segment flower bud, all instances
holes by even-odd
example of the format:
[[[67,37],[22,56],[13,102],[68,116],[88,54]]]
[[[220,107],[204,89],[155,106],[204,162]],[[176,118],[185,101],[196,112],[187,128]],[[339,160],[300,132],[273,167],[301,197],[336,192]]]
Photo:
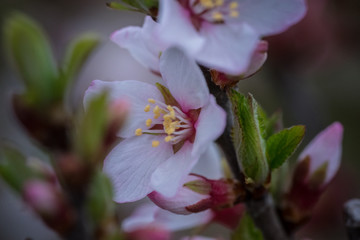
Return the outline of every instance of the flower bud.
[[[148,196],[155,204],[164,209],[179,214],[188,214],[200,212],[209,209],[220,209],[232,206],[235,201],[240,195],[239,188],[239,184],[238,184],[232,180],[223,179],[217,180],[211,180],[201,176],[200,175],[190,174],[187,178],[182,188],[177,193],[175,196],[168,198],[155,191],[149,194]]]
[[[39,180],[32,180],[27,182],[24,186],[23,197],[26,203],[31,206],[34,210],[43,220],[47,225],[59,233],[63,233],[67,231],[71,226],[74,220],[74,213],[71,209],[62,195],[54,184]]]
[[[342,149],[343,126],[339,122],[335,122],[315,137],[307,146],[300,155],[293,177],[293,182],[285,201],[285,217],[292,222],[299,222],[303,219],[311,215],[311,211],[315,206],[322,193],[323,193],[329,183],[334,177],[340,165]]]

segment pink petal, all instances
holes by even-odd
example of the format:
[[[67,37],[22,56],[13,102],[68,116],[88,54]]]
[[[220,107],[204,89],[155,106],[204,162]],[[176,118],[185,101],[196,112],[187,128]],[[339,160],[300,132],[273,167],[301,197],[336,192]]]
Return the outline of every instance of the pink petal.
[[[207,40],[200,52],[195,55],[192,55],[197,61],[206,66],[231,75],[238,75],[245,71],[249,65],[252,54],[258,41],[258,36],[254,30],[249,25],[245,24],[237,25],[235,28],[228,25],[223,25],[203,24],[201,32]]]
[[[144,204],[137,209],[133,215],[123,221],[122,226],[123,230],[127,232],[142,228],[150,224],[156,226],[160,226],[171,231],[176,231],[195,227],[210,222],[213,217],[213,213],[210,211],[205,211],[200,213],[189,215],[178,215],[162,209],[153,204]]]
[[[181,106],[183,111],[200,108],[205,105],[208,101],[209,97],[209,91],[206,82],[202,73],[200,69],[195,62],[195,61],[186,56],[182,51],[176,48],[172,48],[165,51],[162,55],[160,61],[160,71],[163,77],[166,81],[170,91],[174,97],[179,103]]]
[[[150,135],[143,135],[125,139],[112,150],[105,160],[103,170],[111,179],[114,187],[115,193],[114,201],[119,202],[129,202],[138,200],[144,197],[153,190],[150,184],[151,176],[158,166],[169,158],[173,153],[172,147],[170,144],[163,142],[163,137]],[[161,144],[157,147],[152,147],[152,140],[158,140]]]
[[[207,178],[212,179],[219,179],[223,177],[223,173],[221,161],[222,156],[219,149],[216,145],[215,143],[211,143],[205,152],[200,156],[200,160],[198,162],[191,171],[191,173],[193,173],[204,176]]]
[[[180,239],[182,240],[221,240],[221,238],[213,238],[201,236],[193,236],[189,237],[184,237]]]
[[[119,81],[108,82],[97,80],[95,80],[87,90],[84,97],[84,103],[85,107],[86,107],[90,99],[104,91],[109,91],[109,100],[112,102],[121,99],[127,100],[130,104],[130,108],[125,122],[119,134],[120,137],[126,138],[134,136],[137,128],[147,129],[145,121],[149,118],[152,118],[152,112],[144,112],[144,108],[148,103],[148,99],[151,98],[164,102],[163,98],[161,94],[155,86],[150,84],[138,81],[131,80]]]
[[[204,199],[208,198],[210,196],[197,193],[193,191],[186,187],[181,187],[173,197],[167,197],[155,191],[149,194],[148,196],[155,204],[163,209],[167,210],[174,213],[179,214],[187,215],[192,213],[185,208],[192,205],[193,205]],[[200,178],[189,174],[184,182],[188,182],[197,180]]]
[[[257,46],[251,58],[250,63],[246,71],[247,72],[242,73],[241,76],[241,77],[246,78],[251,76],[260,70],[260,69],[265,62],[267,58],[268,45],[267,41],[260,41]]]
[[[191,156],[195,156],[200,155],[205,152],[206,148],[208,147],[210,143],[217,139],[223,132],[225,127],[226,121],[226,113],[221,107],[217,105],[215,98],[211,94],[209,104],[204,107],[201,111],[198,120],[195,125],[196,130],[196,134],[194,144],[192,151]]]
[[[194,145],[187,141],[177,153],[172,156],[166,161],[159,166],[153,174],[151,180],[151,185],[154,190],[167,197],[171,197],[174,196],[183,183],[186,177],[189,173],[198,160],[200,156],[191,156],[193,146]]]
[[[262,36],[275,34],[283,31],[303,18],[306,12],[306,5],[304,0],[238,0],[239,6],[239,14],[238,19],[239,21],[248,23],[251,27],[255,29],[257,33]]]
[[[160,3],[158,21],[160,24],[159,30],[159,34],[165,42],[172,46],[180,46],[187,52],[192,54],[196,54],[204,44],[204,40],[202,36],[197,32],[192,23],[190,19],[188,11],[183,8],[177,1],[173,0],[160,0],[159,5]]]
[[[212,219],[214,215],[211,210],[204,211],[199,213],[195,213],[190,215],[183,215],[175,214],[165,210],[159,208],[159,210],[155,216],[156,221],[162,223],[167,226],[168,229],[173,231],[177,231],[185,229],[192,228],[203,225],[209,223]]]
[[[111,40],[117,44],[121,47],[127,49],[134,58],[144,66],[156,72],[159,72],[159,58],[161,51],[165,50],[165,45],[158,39],[155,36],[155,28],[157,27],[157,23],[152,20],[148,15],[145,19],[144,24],[142,28],[132,26],[124,28],[114,32],[111,36]]]
[[[301,161],[308,156],[310,157],[310,175],[326,162],[328,162],[327,174],[326,176],[325,183],[329,182],[333,178],[337,171],[340,165],[341,159],[342,149],[343,127],[341,123],[335,122],[317,135],[306,147],[300,155],[298,160]]]

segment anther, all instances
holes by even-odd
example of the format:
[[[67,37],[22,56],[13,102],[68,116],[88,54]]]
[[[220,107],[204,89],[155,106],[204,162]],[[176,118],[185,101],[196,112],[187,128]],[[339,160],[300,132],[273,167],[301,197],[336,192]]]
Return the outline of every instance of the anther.
[[[168,135],[170,136],[165,137],[164,141],[165,139],[165,142],[168,142],[172,140],[173,138],[173,136]]]
[[[230,9],[236,9],[238,6],[238,2],[234,1],[230,3],[229,6]]]
[[[152,143],[152,147],[158,147],[160,144],[160,142],[156,140],[153,140]]]
[[[154,99],[150,98],[148,100],[149,103],[155,104],[156,102]]]
[[[215,0],[215,5],[218,6],[222,6],[224,4],[224,0]]]
[[[219,12],[214,12],[212,16],[215,21],[222,21],[223,19],[223,15]]]
[[[153,110],[155,120],[156,119],[159,117],[160,117],[160,109],[158,105],[157,104]]]
[[[150,110],[150,105],[146,105],[146,107],[144,109],[145,112],[149,112]]]
[[[137,136],[141,136],[142,134],[142,130],[143,129],[139,128],[135,130],[135,135]]]
[[[150,127],[152,123],[152,118],[151,120],[150,118],[146,120],[146,126],[149,127]]]
[[[235,10],[231,10],[230,12],[230,16],[234,18],[238,17],[239,16],[239,12]]]
[[[213,8],[214,6],[214,4],[212,0],[200,0],[201,5],[206,8]]]

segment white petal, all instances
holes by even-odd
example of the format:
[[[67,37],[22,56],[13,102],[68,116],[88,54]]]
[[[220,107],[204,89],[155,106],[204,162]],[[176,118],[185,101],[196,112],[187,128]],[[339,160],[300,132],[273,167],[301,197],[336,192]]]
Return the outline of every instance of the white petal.
[[[148,15],[145,19],[144,24],[142,28],[133,26],[127,27],[119,30],[115,32],[111,35],[111,40],[117,44],[121,47],[127,49],[134,58],[138,61],[144,66],[156,72],[159,72],[159,57],[161,52],[165,49],[165,45],[156,37],[156,30],[157,23],[152,20]]]
[[[238,20],[242,22],[246,22],[254,28],[258,34],[262,36],[267,35],[279,33],[285,30],[290,26],[294,24],[300,20],[305,15],[306,11],[306,5],[304,0],[238,0],[239,6],[239,13]]]
[[[166,80],[168,88],[174,97],[179,103],[183,109],[182,110],[186,111],[190,109],[194,109],[201,108],[204,104],[208,102],[209,96],[209,91],[206,82],[202,73],[200,69],[195,62],[195,61],[186,56],[182,51],[176,48],[172,48],[165,51],[162,55],[160,61],[160,70],[162,77]]]
[[[96,95],[106,90],[109,92],[109,101],[115,101],[119,99],[123,99],[127,100],[130,104],[130,109],[126,121],[119,134],[120,137],[126,138],[134,136],[137,128],[147,129],[145,121],[149,118],[152,118],[153,116],[152,112],[144,112],[144,108],[148,103],[148,99],[151,98],[163,102],[164,100],[161,94],[155,86],[150,84],[138,81],[131,80],[119,81],[108,82],[97,80],[95,80],[87,90],[84,97],[84,103],[85,107],[86,107],[90,99]]]
[[[224,177],[221,162],[222,155],[215,143],[211,143],[205,152],[201,155],[199,160],[198,162],[191,171],[191,173],[193,173],[198,174],[210,179],[219,179],[223,177]]]
[[[138,200],[144,197],[153,190],[150,184],[151,176],[158,166],[169,158],[173,153],[172,147],[170,144],[163,142],[163,137],[150,135],[143,135],[126,139],[119,143],[111,152],[104,161],[104,171],[111,179],[114,187],[115,193],[114,201],[119,202],[129,202]],[[160,141],[160,145],[157,147],[152,147],[152,140],[156,140]]]
[[[193,150],[191,155],[194,156],[203,154],[211,142],[217,139],[223,132],[225,127],[226,121],[226,113],[221,107],[217,105],[215,98],[211,94],[209,104],[202,109],[199,116],[197,123],[195,125],[196,133]]]
[[[203,24],[202,33],[206,38],[206,42],[200,52],[194,56],[198,62],[206,66],[228,74],[235,75],[243,73],[248,67],[253,53],[258,41],[258,36],[254,30],[249,25],[245,24],[238,25],[234,27],[227,25],[223,25]]]
[[[158,22],[160,23],[159,34],[165,42],[169,43],[170,46],[177,46],[182,48],[187,52],[192,54],[196,54],[203,45],[204,41],[203,37],[197,32],[192,23],[188,11],[183,8],[177,1],[173,0],[161,0],[160,2]]]
[[[167,197],[171,197],[174,196],[181,186],[189,173],[198,160],[200,156],[191,156],[193,145],[187,141],[177,153],[172,156],[166,161],[159,166],[153,174],[151,180],[151,185],[154,190]]]

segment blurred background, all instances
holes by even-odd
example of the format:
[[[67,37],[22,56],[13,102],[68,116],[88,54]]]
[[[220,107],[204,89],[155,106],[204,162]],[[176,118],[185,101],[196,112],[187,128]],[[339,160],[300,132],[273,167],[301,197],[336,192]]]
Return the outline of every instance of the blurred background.
[[[243,93],[251,92],[269,114],[282,108],[285,127],[297,124],[303,124],[307,126],[306,136],[302,148],[320,131],[335,121],[339,121],[345,126],[342,166],[337,176],[317,206],[314,218],[296,235],[300,238],[307,237],[314,239],[346,239],[342,221],[342,204],[350,198],[360,197],[360,162],[359,151],[360,140],[360,0],[313,0],[309,2],[309,10],[306,18],[283,34],[266,38],[270,42],[268,59],[261,71],[251,78],[240,82],[239,87]],[[92,56],[74,86],[69,101],[81,110],[84,91],[94,79],[109,80],[118,80],[133,79],[152,82],[158,79],[133,59],[127,52],[109,41],[108,37],[113,31],[129,25],[142,25],[144,14],[113,10],[106,7],[106,0],[79,0],[75,1],[65,0],[0,0],[0,21],[1,25],[8,14],[14,11],[21,11],[33,18],[41,24],[50,38],[56,57],[61,60],[66,45],[73,37],[83,32],[96,32],[104,38],[102,44]],[[48,230],[9,188],[0,179],[0,239],[59,239],[52,231]],[[13,115],[10,99],[12,93],[21,91],[22,87],[16,72],[11,68],[2,46],[0,52],[0,139],[12,142],[28,155],[46,159],[45,155],[30,141]],[[126,217],[134,204],[119,206],[119,210]]]

